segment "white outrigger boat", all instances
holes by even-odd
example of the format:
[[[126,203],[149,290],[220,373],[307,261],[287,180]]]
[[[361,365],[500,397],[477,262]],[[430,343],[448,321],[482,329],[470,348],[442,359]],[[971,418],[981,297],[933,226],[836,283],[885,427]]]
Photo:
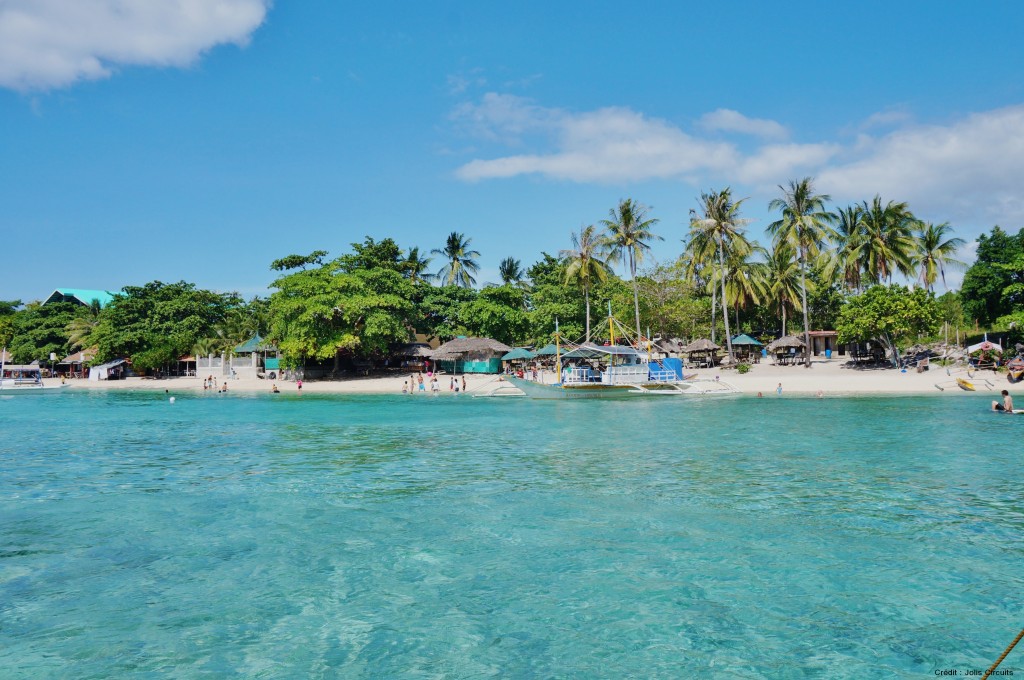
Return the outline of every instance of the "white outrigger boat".
[[[692,375],[684,375],[682,363],[679,359],[652,360],[648,352],[631,347],[612,344],[604,346],[586,343],[562,354],[556,321],[556,372],[561,382],[546,384],[513,376],[506,376],[509,382],[529,397],[543,399],[605,398],[620,396],[704,396],[738,394],[740,389],[725,381]],[[562,359],[589,363],[589,366],[562,367]],[[614,319],[609,317],[611,337],[614,342]]]
[[[19,393],[33,393],[56,390],[67,386],[66,384],[48,385],[44,384],[39,365],[23,365],[5,364],[6,349],[0,357],[0,395],[4,396]]]

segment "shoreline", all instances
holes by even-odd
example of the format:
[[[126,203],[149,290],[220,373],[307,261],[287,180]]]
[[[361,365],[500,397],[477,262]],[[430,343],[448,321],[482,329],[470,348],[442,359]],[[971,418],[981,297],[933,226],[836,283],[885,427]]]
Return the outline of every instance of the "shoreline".
[[[737,387],[742,394],[778,397],[777,386],[782,383],[782,395],[821,396],[906,396],[974,394],[991,394],[995,399],[1004,388],[1013,396],[1024,394],[1024,382],[1014,385],[1006,381],[1006,374],[989,371],[964,371],[935,366],[921,373],[892,369],[848,367],[845,359],[814,358],[810,369],[800,366],[778,366],[765,363],[753,365],[748,373],[741,375],[732,369],[698,369],[691,371],[703,378],[719,378]],[[403,381],[408,380],[411,373],[395,373],[387,375],[303,382],[302,393],[329,394],[402,394]],[[136,377],[113,381],[68,380],[71,390],[111,390],[203,392],[203,377],[172,377],[159,380]],[[228,393],[269,393],[275,383],[282,394],[299,392],[295,381],[257,379],[227,379]],[[496,385],[500,376],[491,374],[466,374],[467,394],[485,394]],[[954,382],[958,376],[975,383],[976,393],[960,389]],[[450,374],[440,374],[441,394],[447,394]],[[543,376],[550,382],[554,381],[554,372],[546,371]],[[57,384],[57,379],[47,379],[45,384]],[[429,384],[425,393],[430,395]]]

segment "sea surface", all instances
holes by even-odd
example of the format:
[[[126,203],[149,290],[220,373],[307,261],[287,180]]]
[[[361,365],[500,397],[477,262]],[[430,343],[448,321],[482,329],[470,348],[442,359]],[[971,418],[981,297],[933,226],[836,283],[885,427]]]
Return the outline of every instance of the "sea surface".
[[[214,677],[283,678],[924,678],[952,668],[964,673],[989,666],[1024,625],[1024,418],[991,414],[988,395],[882,398],[661,398],[566,402],[442,395],[349,396],[68,391],[0,399],[0,678]],[[1001,667],[1024,675],[1024,650],[1017,649]]]

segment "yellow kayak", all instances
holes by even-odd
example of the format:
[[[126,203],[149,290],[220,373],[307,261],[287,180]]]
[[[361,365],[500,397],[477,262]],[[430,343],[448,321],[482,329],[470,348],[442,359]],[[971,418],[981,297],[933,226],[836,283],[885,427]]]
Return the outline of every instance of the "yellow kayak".
[[[976,391],[974,384],[962,378],[956,378],[956,382],[959,387],[964,390],[969,391]]]

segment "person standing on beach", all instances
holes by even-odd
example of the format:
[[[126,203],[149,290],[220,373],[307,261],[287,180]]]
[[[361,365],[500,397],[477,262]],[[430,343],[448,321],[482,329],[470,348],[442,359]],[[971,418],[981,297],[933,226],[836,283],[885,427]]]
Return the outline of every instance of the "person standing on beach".
[[[777,395],[781,396],[782,392],[782,383],[780,382],[777,387],[776,390]]]
[[[438,395],[440,390],[439,383],[436,376],[433,376],[431,380],[431,391],[435,397]]]
[[[465,393],[467,389],[467,385],[465,375],[463,375],[461,381],[461,385],[463,393],[464,391]]]
[[[299,392],[301,392],[303,384],[301,379],[299,379],[295,382],[297,382],[297,388]]]

